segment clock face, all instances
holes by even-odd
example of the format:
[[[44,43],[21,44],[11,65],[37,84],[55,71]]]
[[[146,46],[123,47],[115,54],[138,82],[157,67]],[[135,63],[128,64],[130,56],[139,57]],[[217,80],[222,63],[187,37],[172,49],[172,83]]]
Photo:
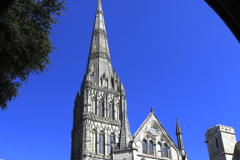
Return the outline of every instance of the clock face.
[[[156,129],[152,127],[150,130],[150,131],[152,134],[156,134],[157,132],[157,130]]]

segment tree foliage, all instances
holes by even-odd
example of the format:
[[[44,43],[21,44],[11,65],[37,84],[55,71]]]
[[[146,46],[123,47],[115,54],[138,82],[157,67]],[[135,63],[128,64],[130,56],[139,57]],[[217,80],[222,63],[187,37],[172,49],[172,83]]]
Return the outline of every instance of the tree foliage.
[[[4,15],[8,10],[10,8],[12,8],[10,7],[14,4],[15,0],[0,0],[0,16]]]
[[[51,63],[49,56],[50,53],[53,53],[54,46],[51,42],[50,37],[52,25],[61,22],[55,17],[62,16],[66,9],[64,0],[63,1],[55,0],[16,0],[14,4],[5,15],[0,18],[0,106],[2,110],[7,109],[7,105],[9,101],[16,98],[19,94],[19,87],[21,87],[22,83],[28,82],[27,80],[29,77],[30,73],[35,73],[39,74],[44,72]]]

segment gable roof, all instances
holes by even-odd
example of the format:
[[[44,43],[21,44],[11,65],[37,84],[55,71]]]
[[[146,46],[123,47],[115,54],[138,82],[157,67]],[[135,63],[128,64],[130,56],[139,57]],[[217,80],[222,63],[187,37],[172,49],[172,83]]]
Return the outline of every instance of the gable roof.
[[[178,148],[174,141],[173,141],[171,137],[161,123],[157,117],[152,110],[150,113],[138,129],[135,133],[132,138],[134,140],[136,136],[140,133],[143,128],[149,121],[152,116],[154,116],[160,125],[160,126],[163,130],[164,131],[163,134],[165,132],[167,137],[171,140],[176,148]]]

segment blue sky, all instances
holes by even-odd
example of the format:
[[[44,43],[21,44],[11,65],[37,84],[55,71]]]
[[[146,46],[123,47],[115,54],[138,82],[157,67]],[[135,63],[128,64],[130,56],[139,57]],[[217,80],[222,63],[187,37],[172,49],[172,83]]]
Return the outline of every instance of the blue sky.
[[[183,142],[190,159],[198,160],[209,159],[208,155],[207,146],[204,142],[207,129],[218,124],[234,127],[237,134],[237,141],[240,130],[239,124],[240,98],[240,49],[239,44],[229,29],[213,10],[203,1],[149,0],[102,0],[103,9],[107,32],[112,63],[123,82],[126,92],[130,128],[133,135],[150,112],[151,105],[156,115],[175,142],[176,117],[178,117],[183,134]],[[70,159],[73,104],[85,73],[95,15],[97,0],[73,0],[65,2],[68,9],[60,24],[52,28],[56,33],[51,36],[52,41],[59,50],[50,56],[53,63],[49,68],[51,72],[40,75],[31,75],[29,79],[29,85],[24,84],[19,97],[8,105],[9,109],[4,112],[0,112],[1,127],[0,138],[0,159],[9,160],[50,160],[54,159],[63,160]]]

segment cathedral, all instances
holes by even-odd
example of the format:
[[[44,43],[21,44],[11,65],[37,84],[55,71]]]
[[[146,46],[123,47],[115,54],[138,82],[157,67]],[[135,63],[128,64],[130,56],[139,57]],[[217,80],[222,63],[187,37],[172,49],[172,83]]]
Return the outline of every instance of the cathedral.
[[[166,160],[188,160],[188,157],[184,149],[182,137],[182,132],[180,128],[178,119],[176,123],[176,133],[178,146],[176,145],[154,113],[153,108],[151,110],[148,116],[141,125],[132,137],[131,134],[127,114],[127,103],[125,95],[125,90],[122,81],[120,81],[116,69],[112,70],[112,67],[105,25],[102,7],[101,0],[98,0],[97,8],[91,44],[87,66],[86,73],[83,80],[80,93],[78,91],[74,104],[72,137],[71,150],[71,160],[101,160],[105,159],[112,160]]]

